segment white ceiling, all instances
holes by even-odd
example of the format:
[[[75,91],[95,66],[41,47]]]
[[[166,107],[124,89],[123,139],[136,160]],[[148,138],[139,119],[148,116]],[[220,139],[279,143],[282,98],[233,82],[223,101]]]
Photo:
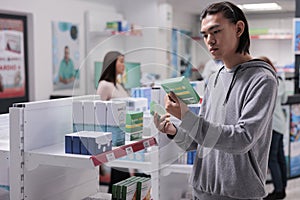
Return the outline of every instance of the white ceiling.
[[[167,0],[163,1],[161,2],[166,2],[172,5],[173,9],[173,12],[178,12],[199,15],[204,8],[211,3],[222,1],[220,0],[219,1],[213,0]],[[276,13],[280,12],[283,13],[288,13],[295,12],[296,3],[294,2],[297,0],[231,0],[231,2],[236,4],[253,3],[268,3],[275,2],[279,4],[282,8],[282,10],[280,11],[273,11],[271,12]],[[252,13],[250,14],[254,14],[256,13]]]

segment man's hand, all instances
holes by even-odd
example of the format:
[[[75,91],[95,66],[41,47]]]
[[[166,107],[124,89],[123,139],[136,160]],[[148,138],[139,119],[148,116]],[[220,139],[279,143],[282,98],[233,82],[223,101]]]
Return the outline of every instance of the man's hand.
[[[170,93],[166,95],[164,99],[165,101],[165,107],[166,111],[175,117],[181,120],[187,111],[189,110],[186,104],[181,101],[173,92],[170,92]]]
[[[156,127],[160,132],[169,134],[170,135],[175,135],[177,131],[177,130],[174,125],[170,122],[170,114],[168,113],[162,116],[159,116],[155,111],[154,118],[154,123]]]

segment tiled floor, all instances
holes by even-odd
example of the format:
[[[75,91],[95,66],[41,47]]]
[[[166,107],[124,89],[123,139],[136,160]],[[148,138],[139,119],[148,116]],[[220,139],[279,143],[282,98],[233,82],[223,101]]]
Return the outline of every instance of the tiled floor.
[[[300,200],[300,177],[296,178],[288,180],[287,191],[286,189],[287,197],[284,199],[287,200]],[[272,184],[268,184],[267,183],[266,188],[268,192],[272,192],[273,190],[273,186]]]

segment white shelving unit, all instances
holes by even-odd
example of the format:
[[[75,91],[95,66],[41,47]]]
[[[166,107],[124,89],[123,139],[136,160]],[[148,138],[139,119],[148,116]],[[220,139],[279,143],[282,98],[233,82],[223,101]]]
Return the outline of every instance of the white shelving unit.
[[[65,134],[72,132],[72,104],[73,98],[61,99],[18,104],[11,108],[9,116],[10,122],[10,144],[8,147],[8,141],[5,147],[10,159],[9,179],[10,183],[10,199],[19,200],[38,200],[43,199],[47,200],[68,199],[80,200],[88,196],[99,192],[99,168],[93,161],[92,156],[88,155],[83,155],[69,154],[65,153],[64,140]],[[155,159],[157,146],[150,147],[154,153],[150,153],[150,158],[149,162],[134,162],[122,160],[115,160],[107,163],[108,165],[118,167],[125,167],[139,169],[151,175],[152,181],[152,191],[154,199],[159,199],[158,194],[158,172],[150,170],[158,167],[158,159]],[[149,138],[136,143],[130,144],[135,151],[134,145],[142,143],[145,145],[149,140],[153,146],[153,138]],[[1,144],[0,155],[1,157],[4,149]],[[139,144],[137,148],[141,148]]]
[[[183,164],[171,164],[169,165],[163,165],[161,169],[161,174],[164,174],[165,176],[170,174],[173,173],[188,174],[188,175],[191,174],[193,165]]]
[[[274,40],[292,40],[292,34],[263,34],[259,35],[251,35],[250,38],[253,39],[259,39]]]
[[[0,177],[0,186],[4,188],[8,188],[9,186],[9,141],[9,115],[7,114],[4,114],[0,115],[0,172],[1,170]],[[0,199],[2,198],[0,193]],[[9,191],[5,191],[3,192],[7,192]]]
[[[28,152],[25,152],[24,156],[26,164],[26,166],[28,170],[32,170],[36,169],[39,165],[45,165],[61,167],[68,167],[82,169],[94,169],[95,167],[91,161],[89,155],[69,154],[65,153],[65,145],[64,143],[60,143],[51,146],[47,146],[42,148],[33,150]]]

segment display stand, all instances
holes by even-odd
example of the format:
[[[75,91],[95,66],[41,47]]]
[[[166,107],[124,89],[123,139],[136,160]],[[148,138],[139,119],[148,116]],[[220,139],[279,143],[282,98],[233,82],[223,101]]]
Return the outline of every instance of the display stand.
[[[10,117],[10,171],[9,175],[10,185],[10,199],[19,200],[23,199],[38,200],[43,199],[47,200],[68,199],[76,199],[80,200],[88,196],[99,192],[99,162],[97,162],[102,155],[82,155],[68,154],[64,152],[64,140],[65,134],[72,132],[72,104],[73,98],[65,98],[52,100],[19,104],[15,104],[10,110],[9,119]],[[152,191],[154,199],[158,199],[158,180],[158,171],[151,171],[152,168],[158,169],[158,162],[155,158],[156,155],[155,150],[151,158],[157,161],[144,162],[139,165],[135,162],[116,160],[110,163],[112,166],[147,169],[152,179]],[[115,154],[119,149],[130,149],[134,152],[156,144],[155,138],[151,137],[141,141],[112,150]],[[153,150],[157,149],[154,145]]]
[[[3,114],[1,115],[0,116],[0,172],[1,170],[0,177],[0,190],[3,189],[3,193],[8,192],[5,190],[9,188],[9,142],[9,115],[7,114]],[[2,199],[1,193],[0,191],[0,199]]]
[[[288,149],[285,148],[285,154],[289,154],[287,156],[287,161],[288,177],[289,179],[299,177],[300,175],[300,169],[299,165],[300,161],[300,132],[299,134],[300,126],[300,116],[299,112],[300,106],[300,94],[296,94],[292,96],[289,96],[285,106],[288,106],[289,113],[288,111],[289,116],[288,125],[288,133],[290,134],[286,134],[288,142]]]

